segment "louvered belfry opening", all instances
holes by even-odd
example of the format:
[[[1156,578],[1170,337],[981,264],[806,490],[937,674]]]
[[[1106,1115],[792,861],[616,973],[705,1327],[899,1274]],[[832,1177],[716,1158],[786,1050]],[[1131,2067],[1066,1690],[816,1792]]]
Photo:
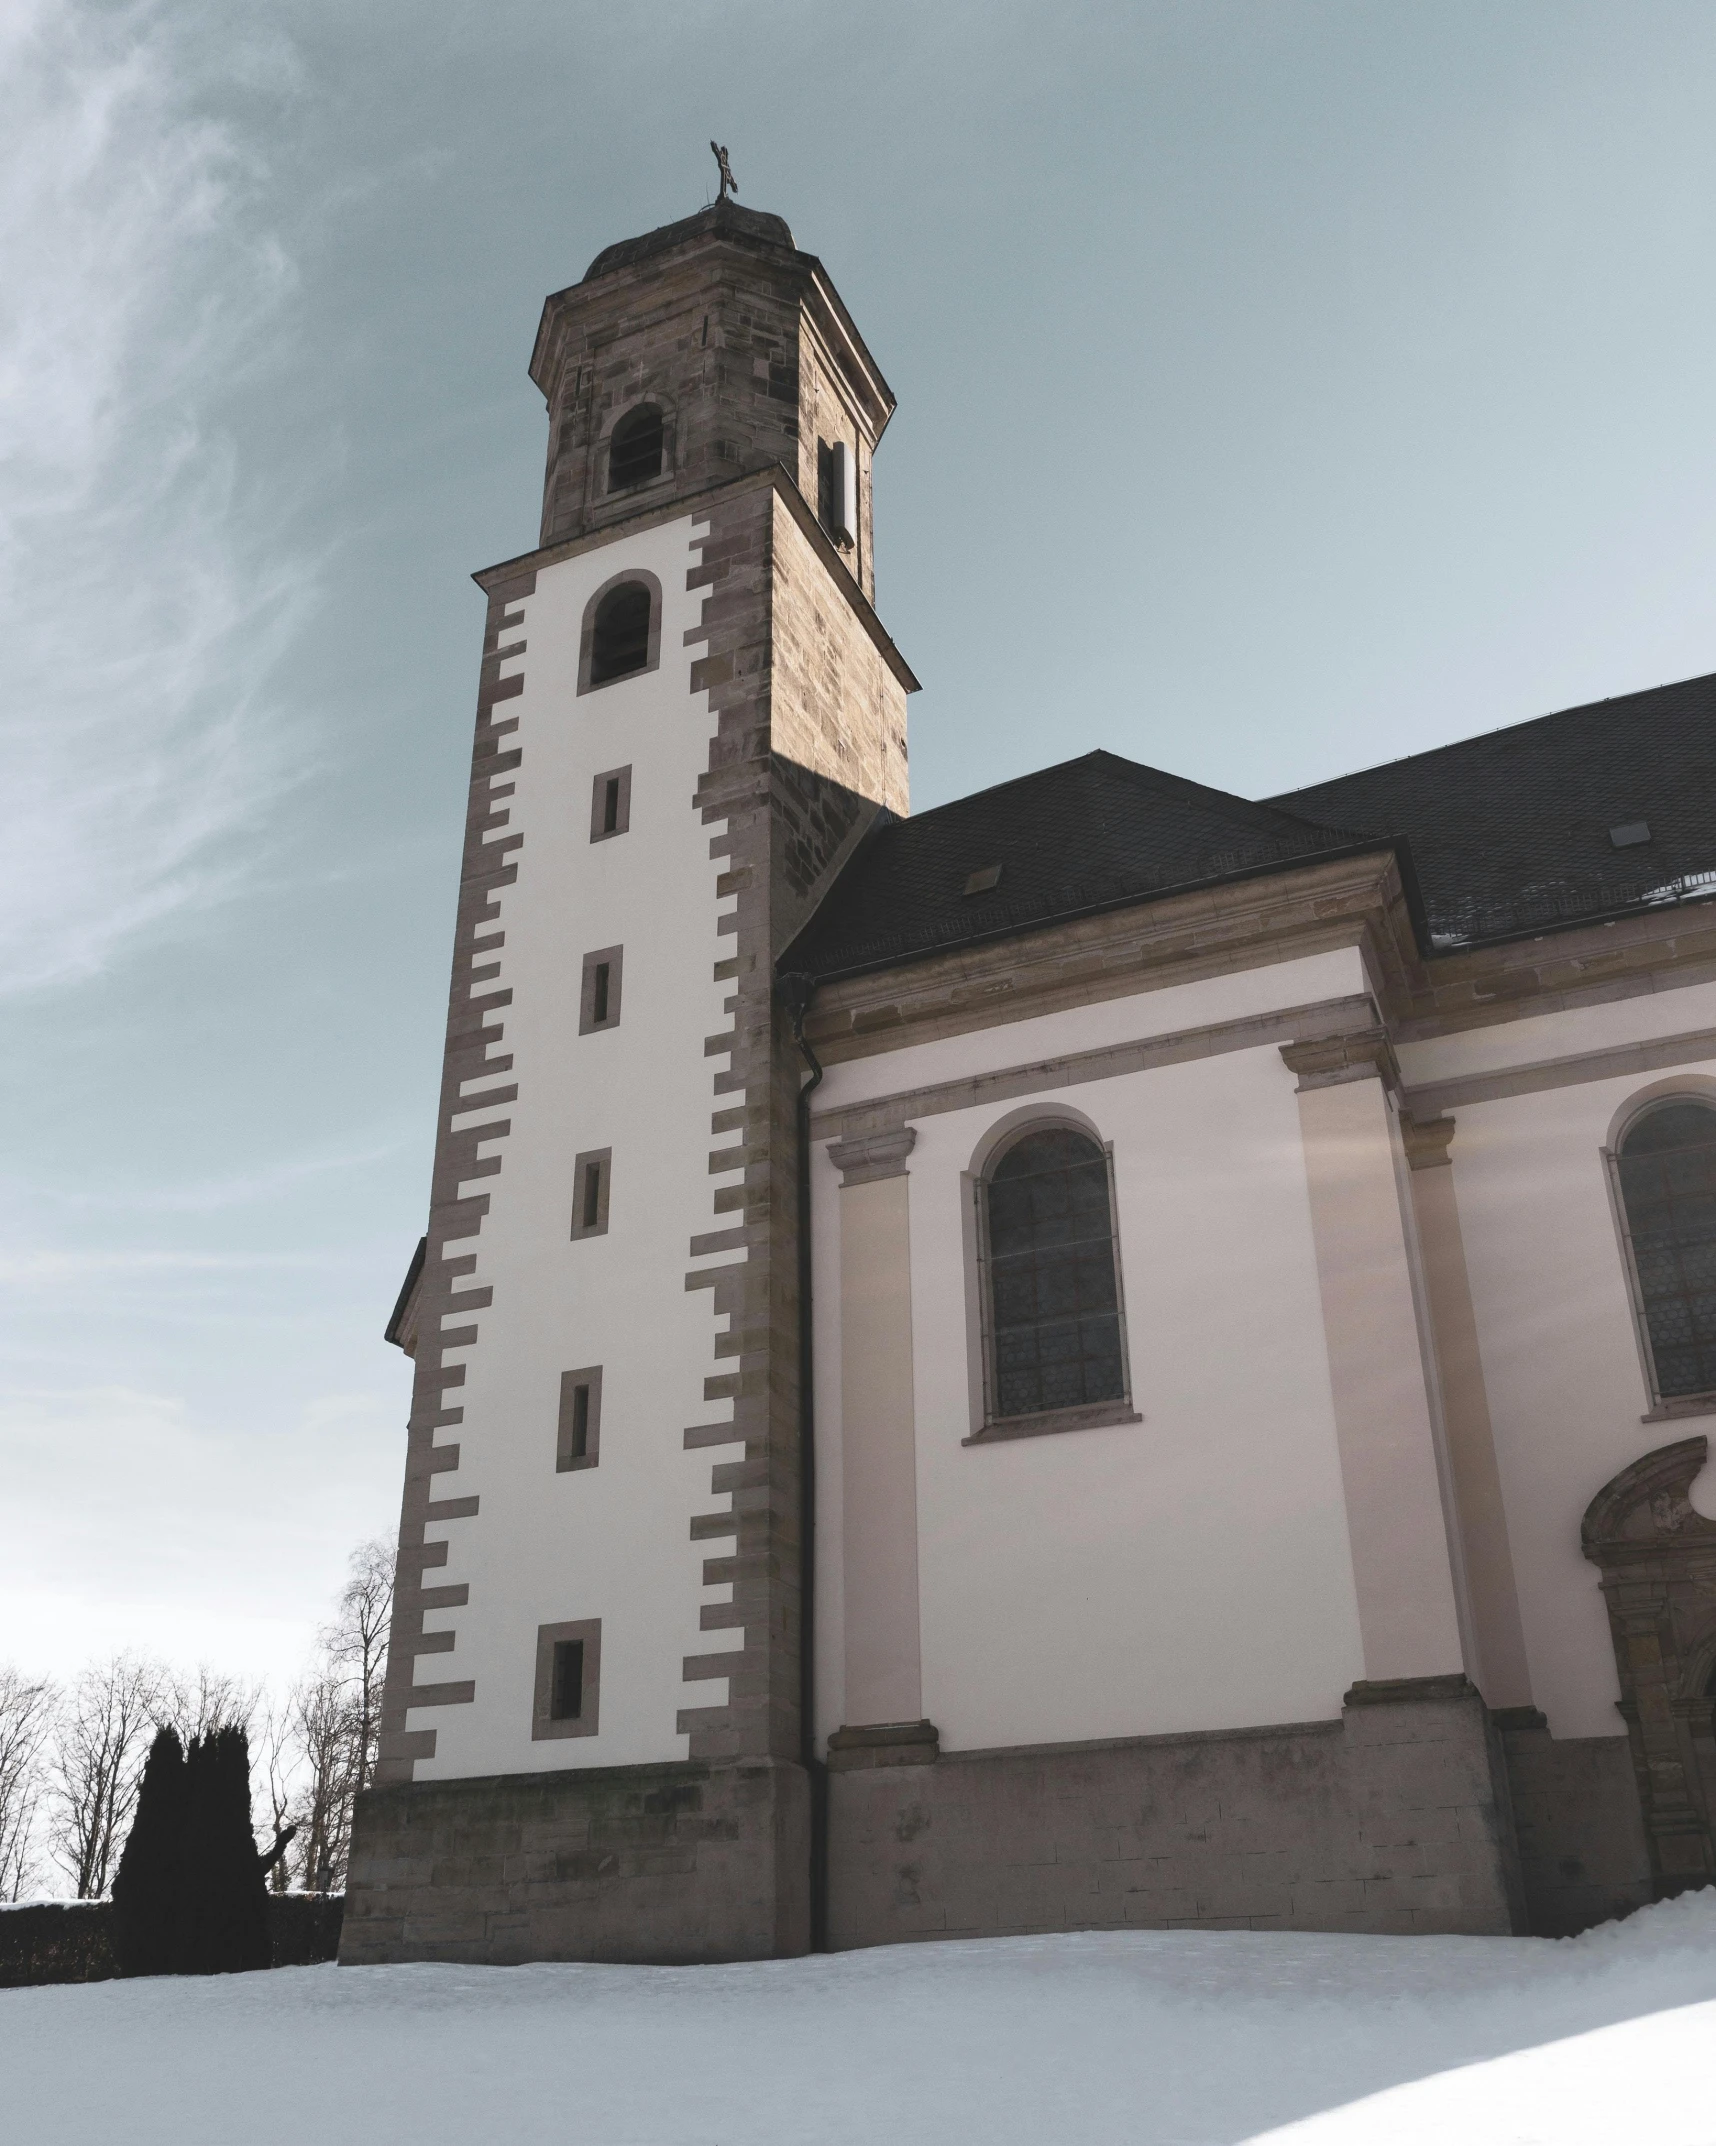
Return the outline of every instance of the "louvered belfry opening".
[[[1618,1173],[1639,1298],[1660,1398],[1669,1399],[1716,1391],[1716,1108],[1694,1098],[1661,1104],[1637,1118],[1620,1143]]]
[[[654,405],[647,404],[627,413],[615,426],[609,442],[608,488],[610,492],[625,490],[659,476],[662,470],[664,455],[664,422],[661,410]]]
[[[1008,1148],[989,1175],[983,1191],[990,1331],[991,1415],[1000,1420],[1124,1398],[1126,1392],[1108,1158],[1099,1143],[1071,1128],[1057,1125],[1029,1133]]]
[[[600,604],[594,620],[591,647],[590,682],[593,687],[644,669],[648,664],[652,605],[651,590],[641,583],[627,582],[610,591]]]

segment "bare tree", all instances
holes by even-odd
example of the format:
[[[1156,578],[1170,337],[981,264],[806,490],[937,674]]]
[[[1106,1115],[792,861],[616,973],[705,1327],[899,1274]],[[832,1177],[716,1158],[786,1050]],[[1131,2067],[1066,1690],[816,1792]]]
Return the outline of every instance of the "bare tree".
[[[0,1901],[18,1901],[34,1871],[35,1822],[44,1782],[44,1748],[54,1721],[57,1693],[47,1680],[31,1679],[10,1665],[0,1665]]]
[[[166,1679],[158,1663],[128,1652],[84,1669],[70,1686],[56,1723],[48,1789],[51,1843],[57,1860],[73,1881],[79,1898],[102,1898],[110,1886],[133,1811],[144,1759],[162,1708]]]
[[[253,1749],[253,1768],[260,1770],[262,1791],[267,1801],[277,1843],[293,1822],[296,1741],[293,1699],[281,1703],[271,1696],[263,1707]],[[290,1864],[284,1851],[275,1858],[269,1870],[269,1884],[276,1893],[286,1891],[290,1881]]]
[[[322,1642],[329,1664],[344,1681],[355,1713],[354,1732],[356,1743],[351,1770],[354,1795],[367,1786],[374,1771],[394,1588],[395,1550],[385,1539],[375,1538],[361,1544],[350,1554],[348,1579],[340,1597],[334,1623],[323,1631]]]
[[[288,1705],[291,1739],[296,1762],[297,1794],[290,1808],[299,1828],[295,1870],[299,1883],[312,1890],[334,1890],[345,1883],[355,1799],[374,1775],[394,1583],[394,1550],[385,1540],[375,1539],[353,1550],[333,1620],[319,1632],[319,1655],[292,1691]]]
[[[246,1682],[230,1674],[214,1670],[206,1663],[199,1666],[193,1678],[176,1673],[162,1679],[155,1725],[174,1727],[187,1749],[193,1737],[208,1735],[224,1727],[237,1727],[249,1734],[263,1697],[260,1682]]]
[[[326,1659],[296,1684],[290,1700],[293,1733],[303,1770],[299,1801],[295,1812],[298,1828],[297,1866],[300,1884],[314,1891],[336,1890],[344,1882],[361,1741],[361,1715],[345,1680]]]

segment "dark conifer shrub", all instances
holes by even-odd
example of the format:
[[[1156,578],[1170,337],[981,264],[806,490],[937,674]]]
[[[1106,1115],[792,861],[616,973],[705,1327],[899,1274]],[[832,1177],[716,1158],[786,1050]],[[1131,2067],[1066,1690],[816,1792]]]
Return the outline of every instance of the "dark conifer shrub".
[[[182,1972],[183,1908],[183,1861],[188,1805],[187,1767],[179,1738],[170,1727],[157,1733],[147,1759],[134,1820],[113,1885],[113,1942],[120,1973],[129,1976]]]
[[[243,1730],[227,1727],[193,1740],[188,1756],[189,1802],[184,1861],[186,1929],[182,1971],[197,1973],[235,1972],[271,1966],[266,1880],[251,1828],[248,1746]]]

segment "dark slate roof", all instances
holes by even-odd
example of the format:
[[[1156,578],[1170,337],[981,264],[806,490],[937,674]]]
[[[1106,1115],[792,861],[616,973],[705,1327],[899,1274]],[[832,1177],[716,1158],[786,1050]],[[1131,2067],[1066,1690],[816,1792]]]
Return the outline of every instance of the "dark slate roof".
[[[782,217],[747,208],[725,197],[695,214],[643,235],[605,247],[593,260],[582,279],[585,283],[711,233],[796,251],[792,231]]]
[[[1426,951],[1555,927],[1676,894],[1698,875],[1716,875],[1716,675],[1567,711],[1256,804],[1100,751],[904,820],[882,814],[779,967],[824,977],[911,959],[979,938],[1008,936],[1080,911],[1123,905],[1328,854],[1394,842],[1423,902]],[[1648,825],[1650,841],[1616,848],[1611,829]],[[994,889],[967,895],[970,877],[1000,865]]]
[[[1100,750],[907,819],[884,814],[851,859],[808,927],[778,964],[783,972],[804,971],[823,976],[905,959],[977,937],[1005,936],[1067,913],[1120,904],[1353,846],[1353,837],[1272,806],[1256,804]],[[998,865],[1001,876],[991,890],[966,894],[968,880]]]
[[[1716,867],[1716,676],[1706,676],[1557,713],[1275,798],[1275,807],[1407,840],[1434,941],[1446,945],[1536,931],[1621,908]],[[1651,840],[1616,848],[1610,830],[1647,825]]]

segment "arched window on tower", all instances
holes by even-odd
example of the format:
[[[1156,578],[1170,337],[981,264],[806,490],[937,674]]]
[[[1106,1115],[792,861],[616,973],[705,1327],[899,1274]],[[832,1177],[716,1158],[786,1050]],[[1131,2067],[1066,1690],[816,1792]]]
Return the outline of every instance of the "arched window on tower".
[[[1676,1096],[1650,1106],[1631,1122],[1619,1143],[1616,1170],[1639,1315],[1657,1399],[1664,1402],[1716,1393],[1716,1106],[1699,1098]]]
[[[654,596],[653,588],[641,581],[625,580],[607,591],[596,605],[590,631],[587,684],[593,688],[650,668]]]
[[[979,1180],[978,1200],[985,1322],[986,1420],[994,1424],[1126,1399],[1127,1383],[1109,1156],[1095,1139],[1069,1125],[1033,1126],[1004,1147]]]
[[[610,493],[632,488],[661,475],[664,457],[664,420],[661,408],[647,403],[630,411],[617,422],[609,440],[608,487]]]

